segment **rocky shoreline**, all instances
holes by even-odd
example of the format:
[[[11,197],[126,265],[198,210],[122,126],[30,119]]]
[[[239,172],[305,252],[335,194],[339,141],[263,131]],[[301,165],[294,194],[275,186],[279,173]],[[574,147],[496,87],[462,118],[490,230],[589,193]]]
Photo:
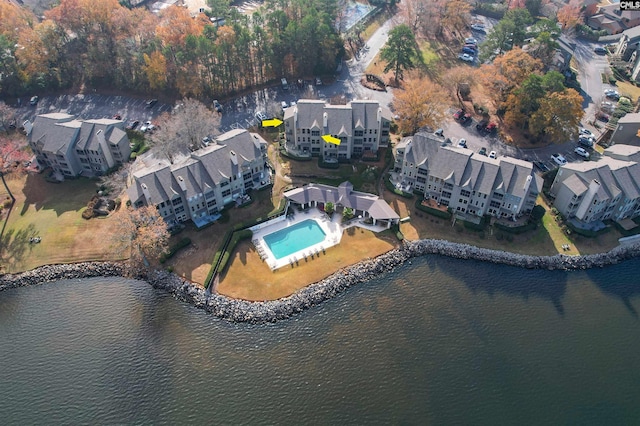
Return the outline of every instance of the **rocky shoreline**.
[[[271,323],[288,318],[337,295],[352,286],[377,277],[383,273],[391,271],[412,258],[432,254],[441,255],[459,259],[470,259],[531,269],[566,270],[577,270],[609,266],[640,255],[640,244],[617,247],[608,252],[582,256],[570,256],[559,254],[552,256],[533,256],[488,249],[440,240],[426,240],[406,242],[402,247],[337,271],[325,279],[306,287],[287,297],[273,301],[254,302],[230,298],[219,294],[210,294],[203,288],[166,271],[152,271],[136,278],[144,280],[154,287],[171,293],[175,298],[192,304],[220,318],[233,322],[244,322],[256,324]],[[121,263],[111,262],[85,262],[74,264],[46,265],[27,272],[0,276],[0,291],[8,289],[66,279],[77,279],[104,276],[126,276],[125,266]]]

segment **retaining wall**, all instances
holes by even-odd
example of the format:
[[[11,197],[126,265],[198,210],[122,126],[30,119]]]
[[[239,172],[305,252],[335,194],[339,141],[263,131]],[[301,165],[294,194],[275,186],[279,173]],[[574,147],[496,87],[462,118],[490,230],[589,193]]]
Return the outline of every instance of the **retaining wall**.
[[[337,271],[323,280],[306,287],[290,296],[275,301],[253,302],[231,298],[217,294],[210,294],[203,288],[166,271],[152,271],[138,277],[154,287],[168,292],[178,299],[192,304],[230,322],[269,323],[288,318],[337,295],[352,286],[377,277],[383,273],[391,271],[411,258],[432,254],[442,255],[460,259],[470,259],[531,269],[566,270],[578,270],[612,265],[640,255],[640,243],[619,246],[606,253],[581,256],[570,256],[559,254],[552,256],[538,256],[522,255],[439,240],[420,240],[406,243],[401,247],[377,257]],[[102,262],[42,266],[20,274],[7,274],[0,277],[0,291],[28,285],[35,285],[57,280],[103,276],[125,276],[125,267],[122,263]]]

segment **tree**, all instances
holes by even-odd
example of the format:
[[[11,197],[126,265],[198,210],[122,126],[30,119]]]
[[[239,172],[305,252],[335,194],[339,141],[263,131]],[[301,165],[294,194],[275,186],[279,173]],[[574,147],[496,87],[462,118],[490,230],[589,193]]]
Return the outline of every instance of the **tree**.
[[[351,219],[354,215],[354,211],[353,209],[349,207],[345,207],[343,210],[343,217],[346,221],[347,220]]]
[[[469,2],[462,0],[449,0],[444,5],[444,12],[442,16],[441,23],[443,27],[461,32],[468,26],[470,19],[470,14],[473,8]]]
[[[166,59],[162,53],[154,50],[150,55],[144,54],[143,57],[145,64],[144,70],[147,76],[151,90],[161,90],[165,87],[166,83],[167,64]]]
[[[527,36],[526,29],[533,20],[527,9],[520,8],[508,10],[504,16],[491,30],[480,47],[480,60],[485,61],[495,55],[499,55],[510,50],[515,46],[521,46]]]
[[[393,70],[396,83],[403,79],[403,71],[415,68],[415,61],[418,56],[416,49],[416,40],[410,28],[405,23],[397,26],[389,32],[389,38],[387,42],[380,52],[380,56],[387,64],[384,70],[386,72]]]
[[[136,268],[142,266],[145,259],[149,261],[154,261],[167,251],[169,236],[166,223],[159,213],[155,206],[145,206],[135,209],[130,207],[125,210],[117,223],[118,231],[116,235],[117,242],[131,250],[131,255],[129,260],[130,266]]]
[[[582,7],[582,2],[575,0],[571,0],[571,1],[558,10],[557,17],[558,22],[561,26],[563,32],[567,32],[573,30],[580,22],[581,24],[583,18],[581,9]]]
[[[447,83],[446,86],[452,96],[455,94],[459,102],[462,102],[465,97],[470,93],[470,88],[475,82],[476,74],[473,69],[467,66],[456,66],[456,67],[449,69],[445,75],[444,79]]]
[[[324,206],[324,210],[328,215],[332,215],[334,213],[335,209],[335,207],[333,203],[331,202],[326,202]]]
[[[548,68],[552,65],[558,44],[552,37],[550,33],[546,32],[542,32],[530,43],[528,52],[533,58],[538,59]]]
[[[394,91],[395,95],[393,103],[395,111],[398,116],[398,123],[400,131],[405,134],[412,134],[418,131],[422,127],[427,126],[433,128],[437,128],[444,122],[448,106],[446,90],[441,86],[424,77],[416,77],[408,79],[405,83],[403,90]]]
[[[187,152],[200,147],[202,138],[215,135],[219,133],[218,128],[220,120],[219,115],[211,111],[203,104],[196,100],[187,98],[178,103],[171,114],[163,114],[158,121],[159,128],[151,137],[151,141],[158,152],[166,156],[172,163],[177,154],[181,152]]]
[[[8,134],[12,123],[15,125],[16,119],[16,111],[5,103],[4,101],[0,101],[0,130],[4,130]]]
[[[477,72],[478,79],[486,86],[490,88],[489,93],[495,103],[499,105],[507,99],[508,95],[533,73],[539,73],[543,66],[542,62],[533,58],[521,49],[517,48],[508,52],[494,60],[493,64],[483,64]]]
[[[11,137],[7,136],[0,136],[0,177],[12,201],[15,202],[15,198],[6,183],[4,176],[15,170],[21,163],[30,159],[32,155],[27,147],[25,140],[17,134]]]
[[[566,89],[560,92],[556,92],[548,93],[540,102],[540,106],[536,112],[532,115],[529,123],[531,132],[552,142],[557,143],[565,142],[575,138],[576,132],[584,113],[582,106],[583,99],[581,95],[573,89]]]
[[[99,181],[97,184],[99,188],[105,188],[108,193],[118,196],[125,190],[128,185],[128,181],[130,176],[132,163],[124,163],[121,167],[109,174],[100,176]]]

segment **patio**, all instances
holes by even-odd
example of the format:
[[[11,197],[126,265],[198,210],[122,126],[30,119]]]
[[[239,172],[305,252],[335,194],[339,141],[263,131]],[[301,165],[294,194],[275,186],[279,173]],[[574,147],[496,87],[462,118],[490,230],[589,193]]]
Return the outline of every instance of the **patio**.
[[[269,266],[272,271],[287,266],[293,267],[299,265],[299,261],[314,259],[329,248],[338,245],[342,239],[343,231],[352,227],[360,227],[375,232],[380,232],[386,229],[386,226],[368,224],[364,223],[364,219],[359,217],[343,223],[341,215],[335,214],[331,217],[319,209],[311,208],[301,211],[295,211],[293,215],[281,216],[270,221],[256,225],[250,229],[253,233],[252,242],[263,261]],[[265,236],[309,219],[315,220],[326,235],[322,242],[312,245],[282,258],[276,259],[264,240]]]

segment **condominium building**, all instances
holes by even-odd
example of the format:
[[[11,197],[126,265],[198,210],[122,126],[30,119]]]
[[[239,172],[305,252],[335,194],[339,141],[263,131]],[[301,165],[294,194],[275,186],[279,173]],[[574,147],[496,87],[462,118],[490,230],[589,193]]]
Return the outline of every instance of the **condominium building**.
[[[300,100],[296,105],[285,109],[284,118],[287,148],[307,155],[320,156],[324,159],[347,159],[369,155],[376,154],[379,148],[388,146],[390,123],[392,118],[389,109],[380,105],[378,101],[366,100],[358,100],[352,101],[345,105],[332,105],[320,100]],[[322,135],[330,135],[340,140],[340,144],[328,143],[322,139]]]
[[[489,215],[515,218],[531,211],[535,205],[536,198],[542,189],[543,179],[534,172],[532,163],[509,157],[489,158],[465,148],[451,146],[448,140],[432,134],[418,133],[399,142],[394,149],[394,169],[392,173],[392,182],[405,191],[416,190],[424,194],[425,198],[432,199],[456,212],[477,216]]]
[[[550,194],[555,198],[553,203],[554,207],[568,219],[574,219],[583,224],[588,224],[609,219],[617,221],[627,218],[634,218],[640,215],[640,147],[627,145],[616,144],[606,149],[603,157],[597,160],[566,164],[559,169],[550,190]]]
[[[227,205],[245,196],[248,190],[254,188],[258,189],[271,184],[267,161],[267,143],[261,136],[242,129],[235,129],[219,136],[209,145],[172,164],[166,161],[162,161],[133,173],[133,184],[126,190],[134,207],[149,205],[156,206],[161,216],[168,222],[193,220],[197,224],[221,210]]]
[[[109,119],[79,120],[66,113],[51,113],[37,115],[34,122],[26,121],[24,125],[28,138],[29,144],[34,153],[39,164],[44,167],[51,167],[58,178],[85,176],[89,177],[102,175],[112,168],[128,161],[131,151],[128,138],[124,129],[124,124],[122,120]]]

